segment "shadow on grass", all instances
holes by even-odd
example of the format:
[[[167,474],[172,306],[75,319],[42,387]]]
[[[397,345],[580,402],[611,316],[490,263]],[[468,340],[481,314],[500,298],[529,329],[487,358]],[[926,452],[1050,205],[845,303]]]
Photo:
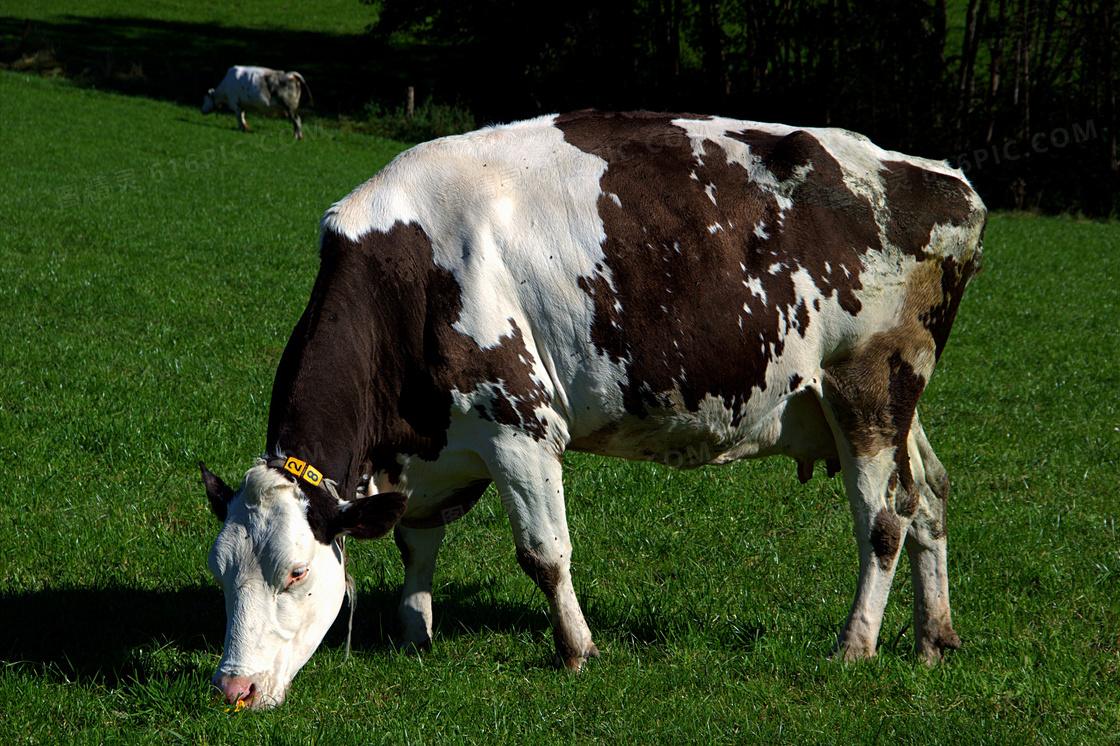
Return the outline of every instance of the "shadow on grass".
[[[49,589],[30,593],[0,593],[0,651],[3,663],[34,670],[80,684],[116,686],[134,679],[196,671],[209,677],[223,643],[225,624],[224,604],[219,588],[199,585],[162,592],[119,587]],[[450,585],[435,601],[436,639],[510,632],[547,633],[549,626],[544,599],[538,593],[523,601],[502,599],[480,583]],[[690,615],[649,608],[620,617],[591,602],[586,616],[594,634],[616,637],[647,645],[661,645],[671,640],[699,635],[729,649],[751,649],[766,632],[764,627],[733,628],[720,624],[705,625]],[[393,651],[399,588],[387,586],[366,587],[359,590],[352,642],[353,650],[371,653]],[[345,605],[323,643],[334,648],[344,645],[349,609]]]
[[[0,662],[41,671],[44,675],[61,677],[81,684],[117,686],[131,679],[201,669],[208,678],[223,646],[226,620],[222,593],[216,586],[198,585],[165,591],[153,591],[124,587],[60,588],[27,593],[0,593]],[[398,596],[396,589],[376,588],[359,593],[352,646],[365,651],[390,650]],[[345,605],[323,643],[332,646],[344,646],[349,609]]]
[[[220,648],[224,633],[224,608],[220,591],[215,587],[194,586],[170,591],[151,591],[120,587],[52,589],[24,594],[0,593],[0,649],[5,663],[39,668],[45,673],[54,672],[79,683],[115,685],[144,671],[137,652],[146,646],[150,649],[166,648],[170,644],[187,654],[203,654]]]
[[[725,649],[749,652],[771,631],[766,625],[752,622],[710,619],[698,611],[668,610],[648,604],[627,610],[600,603],[594,599],[583,599],[582,604],[586,620],[596,642],[610,637],[646,646],[663,646],[686,640],[702,640]],[[440,638],[451,639],[467,636],[481,636],[489,632],[547,634],[550,629],[547,604],[542,594],[536,592],[523,601],[498,597],[486,583],[457,583],[440,590],[433,600],[433,612],[437,646]],[[397,588],[364,589],[359,597],[355,622],[354,646],[359,649],[392,648],[396,628]]]
[[[118,686],[133,679],[199,670],[209,676],[224,642],[225,612],[221,591],[216,586],[200,585],[165,591],[151,591],[125,587],[61,588],[25,593],[0,593],[0,659],[5,664],[28,668],[84,685]],[[439,635],[449,638],[492,630],[547,630],[547,620],[534,605],[484,599],[476,586],[455,586],[437,602],[436,617],[441,621]],[[358,594],[352,648],[366,653],[393,651],[399,589],[392,587],[363,587]],[[323,643],[334,648],[344,646],[349,609],[345,604]]]

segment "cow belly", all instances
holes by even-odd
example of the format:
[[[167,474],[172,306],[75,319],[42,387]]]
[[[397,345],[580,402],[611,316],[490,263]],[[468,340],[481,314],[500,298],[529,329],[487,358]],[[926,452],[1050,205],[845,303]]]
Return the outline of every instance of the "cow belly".
[[[400,523],[407,528],[430,528],[451,523],[464,516],[477,502],[490,484],[490,479],[477,479],[465,486],[452,492],[445,497],[429,501],[421,507],[414,507],[406,512]]]
[[[428,528],[453,522],[464,516],[481,497],[492,478],[476,450],[477,443],[465,438],[466,448],[451,444],[443,450],[435,461],[427,461],[418,457],[403,457],[399,459],[402,473],[398,482],[383,481],[378,484],[379,491],[406,490],[409,494],[408,506],[400,522],[408,528]]]
[[[697,413],[672,408],[650,410],[644,418],[628,415],[589,434],[573,439],[567,449],[601,455],[661,463],[680,468],[692,468],[709,464],[721,464],[745,458],[786,455],[810,466],[816,460],[833,460],[837,458],[836,444],[830,427],[813,390],[806,388],[780,399],[759,415],[736,422],[734,413],[710,397]]]

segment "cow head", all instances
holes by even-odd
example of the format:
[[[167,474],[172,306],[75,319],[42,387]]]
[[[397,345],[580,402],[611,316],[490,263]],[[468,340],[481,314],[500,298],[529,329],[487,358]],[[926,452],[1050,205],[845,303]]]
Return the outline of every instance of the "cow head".
[[[403,514],[407,499],[401,493],[386,493],[344,501],[335,500],[328,511],[319,503],[314,509],[316,530],[308,520],[312,497],[322,502],[322,495],[309,495],[313,489],[262,460],[249,470],[236,492],[200,464],[210,506],[223,525],[209,553],[208,566],[224,593],[227,623],[223,653],[212,683],[229,704],[243,703],[252,708],[269,708],[282,703],[296,673],[311,656],[338,615],[347,587],[342,537],[376,538],[387,533]]]
[[[213,97],[216,89],[210,88],[204,98],[200,113],[205,114],[210,113],[216,109],[216,105]]]

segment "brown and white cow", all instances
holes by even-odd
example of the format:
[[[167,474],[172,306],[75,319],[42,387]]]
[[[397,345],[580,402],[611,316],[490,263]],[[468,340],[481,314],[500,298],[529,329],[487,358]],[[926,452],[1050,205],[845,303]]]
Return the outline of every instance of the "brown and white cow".
[[[303,139],[301,120],[297,112],[302,93],[307,93],[309,104],[313,105],[310,89],[300,73],[279,71],[264,67],[248,66],[232,66],[217,87],[210,89],[204,97],[200,113],[205,114],[218,110],[222,105],[228,107],[238,119],[240,131],[250,130],[244,116],[247,109],[263,111],[273,108],[281,108],[293,123],[295,139]]]
[[[943,350],[965,286],[979,267],[986,209],[962,175],[944,164],[885,151],[855,133],[693,116],[583,112],[494,127],[416,146],[329,209],[322,222],[319,277],[276,371],[265,455],[234,491],[202,467],[211,505],[224,524],[210,554],[210,567],[225,591],[228,619],[225,650],[213,683],[228,701],[256,707],[277,705],[339,611],[345,588],[342,538],[373,538],[393,529],[406,569],[399,611],[404,644],[419,649],[432,642],[432,574],[446,524],[468,511],[493,481],[512,525],[518,561],[548,599],[558,662],[572,670],[599,654],[573,591],[561,465],[565,450],[677,463],[672,454],[702,454],[706,464],[778,454],[793,458],[804,481],[819,459],[842,472],[854,517],[861,567],[856,598],[835,646],[844,659],[872,658],[894,570],[905,544],[913,573],[915,652],[929,663],[960,644],[950,618],[945,531],[948,479],[916,417],[916,404]]]

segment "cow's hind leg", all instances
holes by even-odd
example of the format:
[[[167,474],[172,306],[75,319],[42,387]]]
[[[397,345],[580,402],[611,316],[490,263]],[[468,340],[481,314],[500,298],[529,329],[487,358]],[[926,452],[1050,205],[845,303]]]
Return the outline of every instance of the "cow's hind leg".
[[[915,654],[929,663],[937,662],[945,650],[959,648],[962,644],[952,625],[948,585],[946,533],[945,523],[949,485],[948,476],[929,443],[916,415],[912,424],[910,454],[917,500],[905,542],[910,562],[914,597],[914,614]]]
[[[589,657],[599,658],[599,652],[594,643],[575,594],[570,571],[572,548],[567,526],[560,457],[530,442],[523,446],[500,450],[491,457],[491,473],[510,521],[520,566],[542,591],[548,602],[558,665],[577,672]],[[520,440],[530,440],[521,435]]]
[[[859,557],[859,574],[856,595],[846,622],[837,638],[836,653],[848,660],[875,657],[882,619],[900,554],[905,527],[888,499],[889,475],[893,468],[893,454],[886,449],[872,456],[858,456],[841,450],[842,471],[852,510]]]
[[[394,537],[405,568],[405,580],[398,612],[401,627],[400,642],[403,649],[409,652],[419,652],[430,648],[433,634],[432,587],[437,553],[445,534],[444,526],[422,529],[409,528],[399,525],[394,530]]]
[[[912,445],[918,440],[910,433],[917,402],[933,367],[933,348],[919,336],[894,331],[878,334],[845,359],[829,365],[823,373],[822,404],[832,425],[855,524],[860,566],[857,592],[850,614],[837,640],[837,652],[849,659],[874,657],[884,610],[903,543],[920,502],[911,462]]]

